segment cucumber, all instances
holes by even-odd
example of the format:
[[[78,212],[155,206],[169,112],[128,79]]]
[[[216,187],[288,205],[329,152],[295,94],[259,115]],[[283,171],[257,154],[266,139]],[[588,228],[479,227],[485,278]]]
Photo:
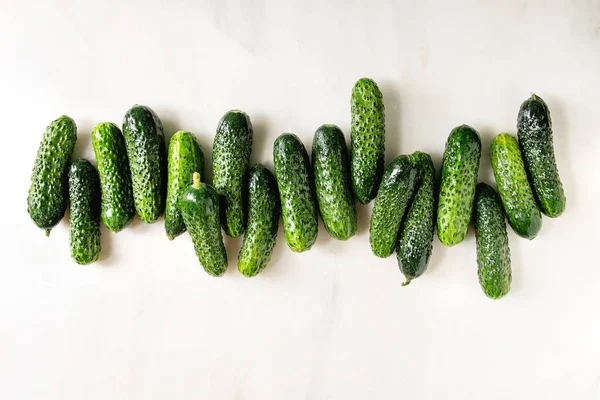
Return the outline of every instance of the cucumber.
[[[398,236],[401,224],[406,210],[412,197],[417,176],[417,170],[407,155],[400,155],[389,164],[384,173],[374,205],[370,221],[370,241],[372,252],[377,256],[383,258],[390,256],[394,251],[398,242]]]
[[[252,147],[253,131],[250,119],[244,112],[237,110],[231,110],[224,115],[218,125],[213,145],[212,163],[213,173],[213,185],[219,195],[221,203],[221,223],[226,234],[233,237],[238,237],[244,232],[247,215],[247,175]]]
[[[308,156],[304,145],[296,135],[290,133],[286,133],[279,136],[274,143],[273,154],[275,173],[279,191],[282,210],[282,218],[285,237],[288,245],[292,251],[301,252],[309,250],[315,242],[318,234],[318,215],[313,184]]]
[[[135,215],[135,211],[129,163],[124,138],[119,128],[114,124],[105,122],[97,125],[92,132],[92,145],[95,155],[99,175],[101,191],[101,220],[110,231],[117,233],[129,225]]]
[[[325,228],[332,237],[339,240],[346,240],[353,236],[357,229],[357,218],[355,202],[351,190],[351,184],[349,176],[349,158],[345,140],[342,131],[336,125],[323,125],[317,129],[314,136],[312,150],[312,162],[316,191],[316,195],[320,212]]]
[[[249,172],[248,185],[248,221],[241,248],[238,257],[238,269],[244,276],[251,277],[257,275],[268,263],[275,245],[279,222],[280,207],[275,178],[267,168],[260,164],[255,164]]]
[[[479,282],[485,294],[492,299],[501,298],[509,292],[511,281],[511,269],[510,252],[503,210],[500,200],[494,189],[484,183],[478,183],[476,190],[475,204],[473,209],[477,251],[477,258]]]
[[[69,213],[71,258],[81,265],[86,265],[96,261],[101,251],[100,228],[100,185],[98,173],[91,163],[85,159],[79,159],[71,164],[68,175],[70,211]]]
[[[404,221],[399,236],[397,258],[398,266],[407,279],[401,286],[406,286],[414,279],[422,275],[427,268],[432,251],[435,220],[435,167],[429,154],[418,151],[408,156],[417,170],[417,185],[415,189],[415,194]]]
[[[34,223],[40,228],[45,230],[47,237],[52,229],[63,217],[67,206],[67,181],[68,167],[77,137],[77,130],[75,122],[69,116],[63,115],[52,122],[46,129],[38,149],[31,177],[31,182],[27,202],[27,210]]]
[[[473,201],[476,187],[481,153],[481,142],[479,134],[468,125],[461,125],[452,130],[447,141],[442,165],[440,191],[438,202],[437,225],[438,238],[445,246],[452,246],[461,242],[466,236],[471,217]]]
[[[382,93],[375,82],[368,78],[361,78],[353,87],[351,99],[351,178],[353,190],[359,201],[363,204],[367,204],[376,196],[384,168],[385,134],[385,113]]]
[[[204,157],[202,149],[196,140],[193,134],[187,131],[178,131],[170,139],[168,150],[168,178],[165,217],[165,231],[169,240],[172,240],[186,230],[179,208],[178,203],[184,191],[192,183],[192,174],[197,171],[202,179],[204,176]]]
[[[219,196],[213,187],[205,183],[200,183],[200,176],[199,172],[193,172],[193,184],[187,188],[183,193],[179,203],[180,210],[186,227],[192,239],[198,260],[208,274],[217,277],[223,275],[227,267],[227,256],[222,236],[219,218]]]
[[[123,123],[123,131],[130,165],[135,208],[141,220],[147,223],[153,223],[164,213],[167,177],[166,149],[162,123],[153,110],[146,106],[134,105],[125,115]]]
[[[553,218],[561,215],[566,207],[566,199],[563,187],[556,164],[553,141],[552,123],[549,108],[542,98],[532,94],[521,106],[518,116],[517,126],[518,130],[517,134],[525,166],[529,176],[537,202],[542,212],[546,215]]]
[[[511,135],[507,133],[502,133],[495,137],[491,145],[490,152],[491,162],[500,197],[509,222],[513,229],[519,236],[529,239],[535,238],[542,225],[542,217],[530,186],[517,140]]]

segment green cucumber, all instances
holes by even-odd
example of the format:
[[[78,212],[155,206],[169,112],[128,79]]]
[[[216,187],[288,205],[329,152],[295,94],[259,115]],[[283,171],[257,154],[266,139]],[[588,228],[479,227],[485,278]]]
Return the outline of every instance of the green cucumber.
[[[166,147],[162,123],[153,110],[146,106],[134,105],[125,115],[123,123],[123,130],[131,172],[135,208],[141,220],[147,223],[153,223],[164,213],[167,177]]]
[[[168,178],[165,217],[165,231],[169,240],[172,240],[186,230],[185,225],[178,207],[178,204],[183,192],[192,183],[192,174],[197,171],[203,179],[204,177],[204,157],[202,149],[196,140],[193,134],[187,131],[178,131],[170,139],[168,150]]]
[[[277,190],[277,186],[274,176],[267,168],[260,164],[256,164],[250,169],[248,181],[248,215],[247,228],[243,238],[243,242],[238,257],[238,269],[244,276],[251,277],[257,275],[268,263],[275,245],[279,222],[280,206]]]
[[[466,236],[471,217],[473,201],[476,187],[481,153],[481,142],[479,134],[468,125],[461,125],[452,130],[447,141],[442,165],[440,191],[438,202],[437,225],[438,238],[445,246],[452,246],[461,242]]]
[[[40,228],[45,229],[47,237],[51,230],[63,218],[67,205],[67,181],[68,167],[77,137],[77,130],[75,122],[68,116],[63,115],[52,122],[46,129],[39,147],[31,176],[31,182],[27,202],[27,210],[34,223]]]
[[[79,159],[71,164],[68,175],[70,211],[69,212],[71,257],[80,265],[86,265],[96,261],[101,251],[100,228],[100,185],[98,173],[89,161],[85,159]]]
[[[382,93],[375,82],[368,78],[361,78],[353,87],[351,99],[351,179],[354,192],[359,201],[363,204],[369,203],[376,196],[384,168],[385,134],[385,113]]]
[[[491,145],[490,152],[491,162],[500,197],[509,222],[513,229],[519,236],[530,239],[535,238],[542,225],[542,217],[531,189],[516,138],[506,132],[496,136]]]
[[[193,184],[184,191],[180,200],[179,207],[186,227],[191,237],[198,260],[208,274],[217,277],[223,275],[227,267],[227,256],[222,236],[219,215],[219,196],[213,187],[205,183],[200,182],[200,173],[193,172]]]
[[[99,123],[92,132],[92,145],[95,155],[100,180],[101,192],[101,218],[105,226],[111,231],[117,233],[129,225],[135,215],[135,211],[129,163],[124,138],[119,128],[114,123]]]
[[[521,105],[517,124],[518,132],[518,138],[525,166],[529,176],[537,202],[542,212],[546,215],[553,218],[561,215],[566,207],[566,199],[563,187],[556,164],[553,140],[552,123],[549,109],[544,100],[534,94]]]
[[[351,184],[349,176],[349,167],[348,152],[342,131],[336,125],[324,125],[318,128],[314,136],[312,150],[312,162],[316,191],[316,195],[320,212],[325,228],[332,237],[341,240],[346,240],[353,236],[357,229],[357,218],[355,202],[351,190]]]
[[[432,251],[435,220],[435,167],[429,154],[418,151],[408,156],[417,169],[418,173],[417,185],[415,190],[415,194],[402,226],[399,238],[397,254],[397,259],[400,270],[405,275],[406,281],[401,285],[406,286],[414,279],[422,275],[427,268]]]
[[[301,252],[309,250],[315,242],[318,234],[318,215],[310,166],[308,155],[303,144],[297,136],[290,133],[286,133],[279,136],[274,143],[273,154],[274,168],[280,196],[284,232],[287,243],[292,251]]]
[[[509,292],[511,281],[511,269],[510,252],[504,215],[501,202],[493,188],[484,183],[478,183],[477,187],[473,213],[474,218],[477,252],[478,275],[480,284],[485,294],[492,299],[501,298]]]
[[[398,236],[403,218],[414,191],[417,175],[417,170],[407,155],[400,155],[389,164],[384,173],[374,205],[370,221],[370,241],[372,252],[377,256],[383,258],[390,256],[396,248],[398,241]]]
[[[212,157],[213,183],[215,189],[219,195],[221,203],[221,219],[223,228],[226,234],[233,237],[238,237],[244,232],[247,215],[247,175],[252,147],[253,135],[252,125],[247,114],[238,110],[231,110],[225,114],[219,122],[214,140]]]

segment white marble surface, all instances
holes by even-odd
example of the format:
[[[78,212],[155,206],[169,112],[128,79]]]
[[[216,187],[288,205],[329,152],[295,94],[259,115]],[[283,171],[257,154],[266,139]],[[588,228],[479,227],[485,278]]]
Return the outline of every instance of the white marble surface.
[[[600,4],[597,0],[481,1],[298,1],[100,1],[96,2],[3,0],[0,15],[0,106],[2,111],[2,257],[0,275],[0,399],[395,399],[595,399],[600,381],[600,268],[597,255],[600,104]],[[387,128],[386,158],[418,150],[431,152],[438,167],[446,138],[452,127],[466,122],[480,131],[485,149],[479,178],[493,183],[487,152],[493,135],[505,130],[514,133],[519,104],[534,91],[550,104],[554,121],[556,154],[568,199],[567,211],[557,220],[544,219],[541,234],[531,243],[510,233],[514,279],[510,295],[498,302],[486,299],[477,283],[474,234],[457,247],[443,248],[437,240],[428,272],[405,289],[394,258],[382,260],[371,255],[368,243],[369,207],[359,207],[359,233],[348,242],[333,241],[322,228],[312,251],[297,255],[288,250],[281,234],[270,266],[255,279],[244,279],[234,265],[240,240],[226,240],[231,263],[224,278],[210,279],[199,266],[187,235],[168,243],[161,222],[148,226],[138,221],[117,236],[103,231],[103,258],[96,266],[80,267],[70,260],[66,220],[48,238],[29,221],[25,204],[32,164],[43,130],[50,121],[65,112],[76,120],[80,133],[74,156],[93,157],[89,133],[96,123],[107,120],[119,123],[133,102],[152,106],[163,120],[169,137],[178,128],[195,132],[209,157],[217,121],[231,107],[248,111],[256,130],[252,159],[272,166],[272,142],[282,131],[296,132],[309,146],[315,130],[321,123],[336,123],[349,135],[349,97],[352,84],[363,75],[378,80],[385,96]]]

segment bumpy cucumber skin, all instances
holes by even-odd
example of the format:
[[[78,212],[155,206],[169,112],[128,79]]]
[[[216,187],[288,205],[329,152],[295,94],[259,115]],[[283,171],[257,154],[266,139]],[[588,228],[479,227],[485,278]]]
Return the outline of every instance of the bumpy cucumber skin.
[[[517,140],[511,134],[503,133],[496,136],[491,145],[490,152],[491,162],[500,197],[508,220],[513,229],[519,236],[529,239],[535,238],[542,225],[542,217],[530,186]]]
[[[286,133],[279,136],[274,143],[273,154],[274,168],[279,191],[282,213],[282,218],[285,237],[288,245],[292,251],[301,252],[309,250],[315,242],[318,234],[318,215],[309,159],[304,145],[296,135],[290,133]]]
[[[347,240],[355,234],[357,227],[357,218],[355,202],[351,190],[351,184],[349,174],[349,158],[344,136],[341,130],[336,125],[324,125],[318,128],[314,136],[312,150],[312,161],[318,205],[325,228],[332,237],[339,240]]]
[[[92,146],[94,151],[100,179],[101,195],[101,220],[110,231],[116,233],[127,227],[135,215],[135,211],[129,163],[124,138],[119,128],[114,123],[99,123],[92,132]]]
[[[264,269],[270,260],[275,245],[279,222],[280,206],[275,177],[267,168],[260,164],[256,164],[250,169],[248,180],[248,216],[247,227],[238,257],[238,270],[246,277],[254,276]]]
[[[71,258],[81,265],[86,265],[96,261],[101,251],[100,214],[100,185],[98,173],[89,161],[85,159],[79,159],[71,164],[68,175],[70,211],[69,213]]]
[[[474,209],[474,217],[477,252],[478,275],[480,284],[485,294],[492,299],[498,299],[509,293],[511,281],[511,269],[510,252],[506,227],[501,201],[495,191],[488,185],[483,182],[477,185]]]
[[[370,242],[372,251],[377,257],[386,258],[393,253],[398,243],[398,237],[402,221],[409,204],[412,198],[417,176],[417,170],[407,155],[400,155],[389,164],[384,173],[374,205],[370,221]]]
[[[553,218],[561,215],[566,207],[566,199],[563,187],[556,164],[553,140],[552,123],[549,109],[545,101],[533,93],[521,106],[518,116],[517,126],[518,130],[517,134],[525,166],[529,176],[537,202],[542,212],[546,215]]]
[[[201,183],[199,174],[194,173],[194,183],[185,190],[180,201],[179,206],[187,229],[192,239],[197,257],[200,263],[208,274],[215,277],[223,275],[227,268],[227,256],[222,236],[219,213],[219,198],[217,193],[213,187],[205,183]]]
[[[479,134],[468,125],[461,125],[452,130],[447,141],[443,159],[437,217],[437,231],[439,240],[446,246],[452,246],[461,242],[466,236],[471,217],[473,201],[476,187],[481,153],[481,142]]]
[[[131,173],[135,208],[141,220],[147,223],[153,223],[163,214],[165,207],[167,176],[166,147],[162,123],[153,110],[147,106],[135,105],[124,116],[123,129]]]
[[[221,199],[221,221],[226,234],[233,237],[238,237],[244,232],[247,215],[247,175],[252,147],[253,135],[253,129],[248,115],[238,110],[231,110],[225,114],[219,122],[213,145],[212,163],[213,173],[213,184]]]
[[[39,227],[45,230],[48,237],[51,229],[63,218],[66,209],[68,192],[67,186],[69,162],[77,139],[77,130],[75,122],[69,116],[63,115],[52,122],[46,129],[39,147],[31,176],[31,183],[27,201],[29,214],[34,223]]]
[[[201,147],[196,140],[193,134],[187,131],[178,131],[170,139],[168,150],[168,177],[167,192],[165,214],[165,230],[167,237],[171,240],[178,236],[186,230],[184,222],[180,212],[178,203],[181,198],[182,194],[192,182],[192,176],[194,172],[199,172],[201,179],[204,179],[204,165],[205,161],[203,152]]]
[[[353,87],[351,99],[351,180],[354,193],[362,204],[367,204],[376,196],[384,168],[385,134],[385,113],[382,93],[375,82],[368,78],[361,78]]]
[[[417,183],[415,194],[402,226],[399,236],[397,255],[398,266],[407,279],[402,286],[408,285],[412,280],[422,275],[427,268],[432,251],[435,220],[435,167],[429,154],[418,151],[408,156],[417,170]]]

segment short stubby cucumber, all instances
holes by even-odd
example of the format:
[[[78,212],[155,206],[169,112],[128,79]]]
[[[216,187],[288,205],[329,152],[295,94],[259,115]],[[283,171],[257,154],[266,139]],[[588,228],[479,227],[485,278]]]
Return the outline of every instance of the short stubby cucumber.
[[[38,149],[31,177],[31,182],[27,202],[27,210],[34,223],[40,228],[45,229],[47,237],[51,230],[63,218],[67,205],[67,176],[70,161],[77,137],[77,130],[75,122],[69,116],[63,115],[52,122],[46,129]]]
[[[318,128],[314,136],[312,150],[312,161],[318,205],[325,228],[332,237],[341,240],[347,240],[355,234],[357,227],[357,218],[355,202],[352,194],[349,173],[349,157],[344,136],[341,130],[336,125],[324,125]]]
[[[186,227],[191,237],[198,260],[208,274],[217,277],[223,275],[227,267],[227,256],[222,236],[219,215],[219,196],[213,187],[200,181],[200,174],[196,172],[193,175],[193,183],[183,192],[179,205]]]
[[[269,262],[275,244],[279,224],[280,206],[276,182],[274,176],[267,168],[260,164],[256,164],[250,169],[248,180],[248,217],[247,226],[238,258],[238,269],[244,276],[251,277],[257,275]]]
[[[491,145],[490,152],[491,162],[500,197],[508,220],[513,229],[519,236],[530,239],[535,238],[542,225],[542,217],[531,189],[516,138],[508,133],[502,133],[495,137]]]
[[[370,221],[370,242],[372,251],[376,256],[384,258],[390,256],[394,251],[398,243],[398,236],[403,218],[413,195],[417,176],[417,170],[407,155],[400,155],[389,164],[384,173],[374,205]]]
[[[71,164],[68,175],[70,208],[69,212],[71,257],[80,265],[86,265],[96,261],[101,251],[100,216],[100,185],[98,173],[89,161],[85,159],[79,159]]]
[[[563,187],[556,164],[553,140],[552,123],[549,108],[542,98],[533,94],[521,106],[518,116],[517,126],[518,130],[518,138],[525,165],[538,203],[542,212],[549,217],[557,217],[563,213],[566,205],[566,199]]]
[[[377,85],[371,78],[361,78],[353,87],[351,98],[351,179],[354,193],[362,204],[368,203],[376,196],[384,168],[385,134],[385,114],[382,94]]]
[[[274,168],[280,196],[284,232],[287,243],[291,250],[298,252],[309,250],[315,242],[318,234],[318,214],[308,155],[303,144],[295,134],[286,133],[279,136],[274,143],[273,154]]]
[[[170,139],[168,150],[168,179],[166,203],[165,216],[165,232],[170,241],[185,231],[185,225],[179,209],[179,201],[183,193],[192,182],[192,176],[194,172],[198,172],[203,180],[204,176],[204,157],[202,149],[196,140],[193,134],[187,131],[178,131]]]
[[[473,201],[476,187],[481,153],[481,142],[479,134],[468,125],[461,125],[452,130],[447,141],[442,164],[440,191],[438,201],[437,224],[438,239],[446,246],[452,246],[461,242],[466,236],[471,218]]]
[[[503,210],[500,200],[494,189],[484,183],[478,183],[477,188],[473,213],[474,218],[477,252],[477,258],[479,282],[485,294],[492,299],[501,298],[509,292],[511,281],[511,269],[510,252]]]
[[[253,135],[253,130],[250,119],[246,113],[238,110],[231,110],[225,114],[219,122],[214,140],[212,157],[213,179],[213,185],[220,197],[222,214],[221,219],[223,228],[226,234],[233,237],[238,237],[244,232],[247,215],[247,175],[252,147]]]
[[[100,179],[101,195],[101,219],[105,226],[111,231],[116,233],[127,227],[135,215],[135,211],[129,163],[124,137],[116,124],[104,122],[97,125],[92,132],[92,146],[94,151]]]
[[[134,105],[125,115],[123,123],[123,129],[131,173],[135,208],[141,220],[147,223],[153,223],[163,214],[165,205],[167,174],[166,147],[162,123],[153,110],[146,106]]]
[[[400,270],[405,275],[406,279],[402,286],[408,285],[414,279],[422,275],[427,268],[432,251],[435,220],[435,167],[429,154],[417,151],[409,156],[410,160],[417,169],[417,183],[415,194],[402,226],[399,236],[397,255],[397,259]]]

